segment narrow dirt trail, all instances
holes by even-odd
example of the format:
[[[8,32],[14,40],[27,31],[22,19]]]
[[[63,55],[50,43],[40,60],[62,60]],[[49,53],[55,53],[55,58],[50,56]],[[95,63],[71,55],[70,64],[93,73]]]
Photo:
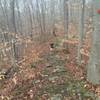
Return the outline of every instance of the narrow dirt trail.
[[[12,100],[89,100],[87,99],[91,98],[91,100],[94,100],[94,96],[92,92],[88,91],[84,86],[86,83],[85,81],[80,79],[81,80],[75,79],[75,78],[70,72],[69,74],[69,70],[67,70],[65,66],[66,61],[66,57],[67,53],[62,59],[62,51],[52,51],[42,55],[42,57],[43,63],[39,62],[38,63],[39,66],[39,63],[43,64],[44,62],[44,67],[40,70],[37,71],[37,75],[32,79],[30,79],[24,82],[24,84],[20,85],[13,90],[12,93],[13,97]],[[34,68],[35,67],[31,68],[34,69]]]

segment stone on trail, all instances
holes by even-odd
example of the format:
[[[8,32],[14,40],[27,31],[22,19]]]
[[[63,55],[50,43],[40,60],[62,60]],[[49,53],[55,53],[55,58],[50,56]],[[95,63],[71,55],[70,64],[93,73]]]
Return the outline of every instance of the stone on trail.
[[[54,96],[49,99],[51,100],[62,100],[62,95],[61,94],[58,94],[54,95]]]

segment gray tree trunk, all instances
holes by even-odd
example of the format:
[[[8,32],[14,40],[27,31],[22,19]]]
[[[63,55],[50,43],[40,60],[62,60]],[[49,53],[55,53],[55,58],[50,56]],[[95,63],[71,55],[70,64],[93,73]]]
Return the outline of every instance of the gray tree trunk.
[[[69,18],[68,5],[68,0],[64,0],[63,2],[64,8],[63,7],[64,11],[64,29],[65,39],[68,39],[68,25],[69,21],[68,23],[69,19],[68,16]]]
[[[98,4],[100,4],[100,0],[93,0],[94,8],[93,25],[94,23],[94,31],[92,35],[92,46],[90,58],[88,67],[87,68],[87,78],[91,83],[96,84],[100,84],[100,14],[97,13],[97,10],[100,9],[100,5]]]
[[[85,0],[82,0],[81,8],[79,9],[81,9],[80,14],[80,21],[79,26],[80,24],[79,35],[79,40],[78,53],[78,63],[80,66],[81,62],[81,55],[80,51],[82,47],[84,34],[84,21],[85,13],[84,15],[85,7]]]

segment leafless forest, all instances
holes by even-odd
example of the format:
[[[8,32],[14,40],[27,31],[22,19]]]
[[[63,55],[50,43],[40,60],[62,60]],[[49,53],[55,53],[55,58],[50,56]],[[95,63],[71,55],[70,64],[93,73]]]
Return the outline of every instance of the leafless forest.
[[[0,100],[100,100],[100,33],[100,0],[0,0]]]

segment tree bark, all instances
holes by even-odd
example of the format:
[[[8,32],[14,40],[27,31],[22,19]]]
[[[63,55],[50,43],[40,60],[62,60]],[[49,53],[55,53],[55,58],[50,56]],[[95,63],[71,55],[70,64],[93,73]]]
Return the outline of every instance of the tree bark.
[[[68,6],[68,0],[64,0],[63,2],[64,8],[64,30],[65,38],[68,39],[68,22],[69,18],[67,17],[69,17]]]
[[[85,0],[82,0],[82,4],[79,6],[81,7],[80,10],[81,8],[80,15],[80,20],[79,27],[80,25],[79,34],[79,39],[78,52],[78,63],[80,66],[81,62],[81,58],[82,60],[80,51],[81,49],[83,44],[84,30],[84,21],[85,13],[84,15],[85,11]]]
[[[93,1],[94,7],[94,11],[93,22],[94,26],[93,24],[94,28],[94,31],[92,35],[92,46],[90,58],[89,63],[87,69],[87,79],[93,84],[100,84],[100,14],[97,13],[97,10],[100,9],[99,3],[100,5],[100,0],[95,0]]]

